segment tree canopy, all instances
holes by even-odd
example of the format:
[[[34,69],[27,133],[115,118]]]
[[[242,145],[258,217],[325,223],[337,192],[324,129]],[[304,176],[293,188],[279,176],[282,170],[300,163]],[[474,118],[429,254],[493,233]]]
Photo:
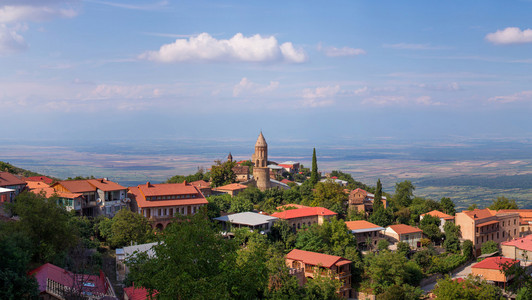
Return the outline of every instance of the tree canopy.
[[[515,199],[507,199],[505,196],[501,196],[494,200],[493,204],[488,207],[488,208],[493,210],[510,209],[518,209]]]

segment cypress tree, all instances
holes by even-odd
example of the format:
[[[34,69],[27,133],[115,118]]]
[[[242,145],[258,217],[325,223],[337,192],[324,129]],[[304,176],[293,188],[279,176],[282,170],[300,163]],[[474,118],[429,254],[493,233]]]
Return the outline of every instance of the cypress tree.
[[[383,206],[382,201],[382,185],[380,179],[381,178],[379,178],[376,185],[376,189],[374,199],[374,211]]]
[[[313,185],[314,185],[319,181],[318,168],[317,163],[316,152],[315,147],[313,150],[312,165],[311,175],[310,180]]]

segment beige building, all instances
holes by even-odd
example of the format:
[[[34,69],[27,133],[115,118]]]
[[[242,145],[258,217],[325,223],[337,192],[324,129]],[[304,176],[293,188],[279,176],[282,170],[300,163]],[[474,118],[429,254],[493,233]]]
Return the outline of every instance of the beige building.
[[[529,236],[517,238],[513,240],[501,243],[501,248],[503,256],[508,258],[515,259],[527,262],[532,262],[532,235],[527,235]]]
[[[349,221],[345,222],[347,227],[353,234],[356,240],[358,248],[361,250],[367,250],[376,249],[378,241],[385,238],[382,232],[386,229],[382,227],[364,220],[358,220],[356,221]]]
[[[398,224],[394,225],[390,225],[382,232],[392,244],[396,244],[399,242],[404,242],[408,244],[412,249],[416,249],[422,245],[420,241],[423,237],[423,233],[421,229],[407,225],[403,224]]]
[[[464,211],[456,214],[455,219],[455,223],[460,226],[462,239],[466,240],[467,239],[472,241],[473,243],[476,255],[480,255],[482,244],[488,241],[494,241],[500,244],[501,242],[508,241],[518,236],[519,236],[519,213],[514,213],[498,212],[487,209],[476,209],[472,211]]]
[[[488,281],[492,281],[498,286],[505,287],[508,282],[514,277],[512,276],[508,277],[503,273],[503,268],[506,264],[511,265],[519,262],[512,259],[501,257],[489,257],[476,264],[471,267],[471,274],[475,276],[479,276]]]
[[[300,229],[304,226],[310,226],[313,224],[323,224],[324,221],[327,221],[338,214],[326,208],[320,207],[301,207],[301,208],[285,210],[285,211],[273,213],[271,216],[286,220],[291,227],[295,230]]]
[[[500,210],[497,212],[502,213],[518,213],[519,215],[519,236],[523,237],[532,234],[532,209],[503,209],[505,210]]]

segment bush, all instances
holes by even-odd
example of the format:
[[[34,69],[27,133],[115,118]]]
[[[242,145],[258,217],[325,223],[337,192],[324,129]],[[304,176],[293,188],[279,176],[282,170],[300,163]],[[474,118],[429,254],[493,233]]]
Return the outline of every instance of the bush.
[[[389,242],[387,240],[383,239],[382,239],[380,240],[379,240],[377,244],[377,248],[379,251],[386,250],[387,250],[389,246]]]
[[[468,257],[460,254],[456,254],[446,255],[445,254],[438,256],[434,256],[432,259],[432,265],[429,271],[431,273],[436,273],[445,274],[451,271],[467,261]]]
[[[488,254],[496,252],[498,252],[499,248],[497,243],[493,241],[488,241],[484,243],[483,243],[481,247],[481,253],[484,254]]]

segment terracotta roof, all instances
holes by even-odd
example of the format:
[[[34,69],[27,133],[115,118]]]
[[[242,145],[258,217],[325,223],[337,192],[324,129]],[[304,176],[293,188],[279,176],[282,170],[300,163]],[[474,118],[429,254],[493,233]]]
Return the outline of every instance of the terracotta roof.
[[[29,272],[28,275],[33,275],[38,283],[40,292],[46,291],[47,281],[49,279],[65,286],[70,287],[74,287],[74,282],[75,274],[71,272],[49,263],[47,263]],[[107,289],[107,285],[105,277],[102,272],[100,276],[92,275],[79,275],[79,278],[83,278],[84,283],[92,283],[92,285],[86,285],[82,287],[82,291],[93,293],[105,294]]]
[[[55,187],[56,185],[60,185],[70,192],[75,193],[93,192],[97,189],[86,180],[65,180],[63,181],[59,181],[52,185],[52,187]]]
[[[274,213],[271,215],[282,219],[289,219],[305,217],[310,216],[332,216],[338,214],[326,208],[320,207],[305,207],[303,208],[291,209],[280,212]]]
[[[25,182],[16,176],[8,172],[0,172],[0,187],[12,186],[17,185],[26,185],[26,182]]]
[[[22,179],[27,182],[29,181],[38,182],[43,182],[48,184],[52,184],[54,180],[46,176],[34,176],[32,177],[26,177]]]
[[[493,221],[483,222],[485,223],[476,224],[476,227],[481,227],[494,224],[498,224],[500,222],[497,220],[491,220]]]
[[[494,216],[495,215],[491,213],[489,209],[476,209],[472,211],[463,211],[464,214],[475,220],[477,220],[487,218]]]
[[[226,191],[232,191],[239,190],[247,188],[247,187],[248,186],[237,183],[232,183],[230,184],[215,188],[215,190]]]
[[[513,240],[501,243],[502,245],[509,246],[513,246],[519,249],[530,251],[532,251],[532,234],[521,238],[517,238]]]
[[[391,225],[387,227],[390,228],[398,234],[400,235],[405,234],[420,232],[422,232],[422,230],[418,228],[411,226],[403,224],[397,224],[395,225]]]
[[[336,256],[307,251],[296,249],[291,250],[285,257],[293,260],[302,261],[303,263],[316,266],[321,265],[322,267],[329,268],[341,262],[347,261],[350,263],[352,262],[348,260],[339,256]]]
[[[157,186],[166,186],[157,188],[164,194],[158,194],[162,196],[175,195],[194,195],[195,198],[167,199],[169,200],[146,200],[146,196],[144,192],[146,189],[146,185],[140,185],[136,187],[130,187],[129,190],[128,197],[136,200],[138,207],[142,208],[147,207],[162,207],[171,206],[194,205],[198,205],[207,204],[208,202],[200,191],[195,187],[190,185],[190,186],[183,187],[184,184],[160,184]],[[150,193],[149,197],[158,196],[157,194]],[[188,193],[183,193],[184,190]]]
[[[159,196],[178,195],[195,194],[199,192],[196,187],[185,182],[181,183],[156,184],[152,184],[148,182],[145,184],[137,186],[145,196],[149,197],[150,196]]]
[[[131,286],[132,287],[128,287],[124,288],[124,294],[126,294],[129,300],[143,300],[148,299],[148,293],[147,289],[143,287],[139,287]],[[153,296],[157,294],[157,292],[155,292],[151,295]]]
[[[502,210],[499,210],[498,213],[518,213],[520,218],[521,223],[522,222],[525,222],[532,221],[532,209],[506,209]]]
[[[434,210],[427,213],[421,215],[421,216],[430,215],[434,217],[446,219],[444,220],[450,220],[454,219],[454,216],[449,215],[437,210]]]
[[[349,221],[345,222],[349,230],[371,229],[372,228],[382,228],[381,226],[374,224],[364,220],[358,220],[356,221]]]
[[[117,183],[101,178],[99,179],[91,179],[87,180],[89,184],[90,184],[103,191],[109,191],[126,190],[127,188],[122,186]]]
[[[471,268],[489,269],[498,270],[502,270],[504,264],[509,264],[507,263],[513,264],[518,263],[518,260],[514,260],[509,258],[499,257],[489,257],[474,265],[473,264]]]
[[[197,180],[199,181],[190,182],[190,185],[192,185],[197,187],[201,189],[202,188],[209,188],[211,187],[209,182],[207,182],[203,180]]]
[[[293,183],[293,181],[291,181],[285,178],[286,179],[281,180],[281,182],[286,184],[291,183]]]

